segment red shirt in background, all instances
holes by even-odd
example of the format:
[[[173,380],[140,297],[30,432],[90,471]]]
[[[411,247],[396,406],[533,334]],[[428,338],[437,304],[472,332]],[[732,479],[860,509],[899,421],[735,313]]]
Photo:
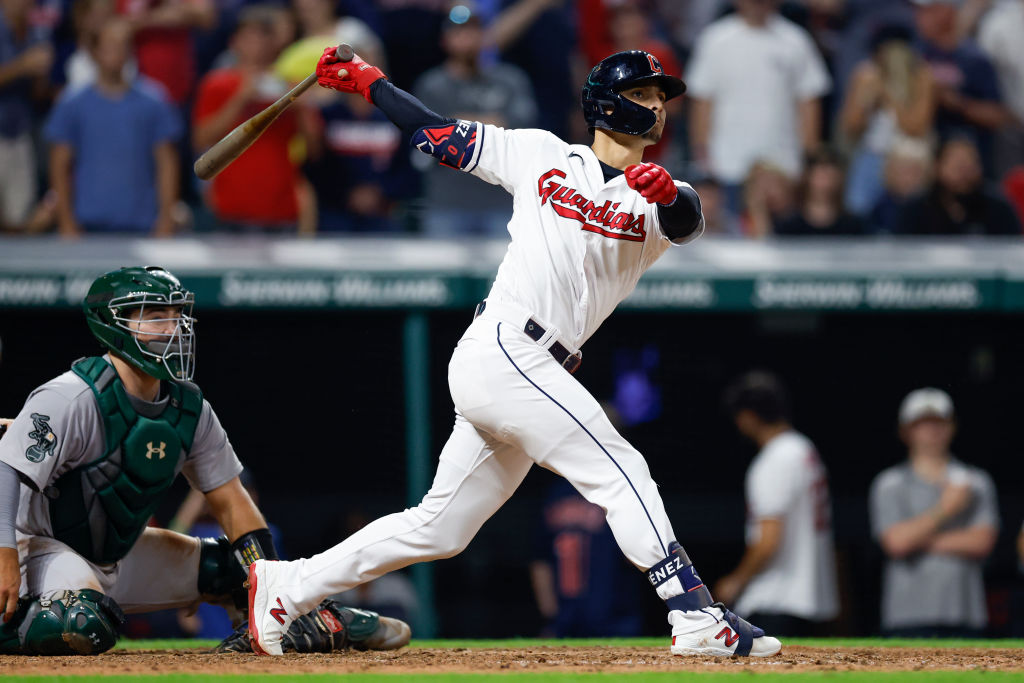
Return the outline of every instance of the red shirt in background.
[[[153,79],[164,85],[175,104],[183,104],[188,98],[195,82],[197,69],[194,57],[193,40],[190,28],[167,28],[143,28],[135,34],[135,50],[140,73]],[[188,2],[188,0],[117,0],[117,12],[128,18],[137,17],[152,8],[167,2]]]
[[[299,177],[297,167],[290,158],[289,145],[298,132],[297,114],[291,109],[286,111],[237,159],[211,181],[209,200],[212,210],[219,220],[266,225],[296,223],[298,218],[297,186]],[[242,83],[241,71],[229,68],[211,71],[200,82],[193,115],[193,128],[223,107],[239,89]],[[237,120],[230,124],[232,129],[263,109],[275,100],[256,98],[246,106]]]

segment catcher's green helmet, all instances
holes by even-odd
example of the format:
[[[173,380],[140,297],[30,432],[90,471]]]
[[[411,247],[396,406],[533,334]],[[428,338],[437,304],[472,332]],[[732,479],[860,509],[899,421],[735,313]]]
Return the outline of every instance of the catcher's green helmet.
[[[102,275],[93,282],[83,302],[83,306],[90,329],[99,342],[125,361],[156,378],[172,380],[192,380],[195,364],[195,320],[192,314],[194,295],[183,288],[179,280],[164,268],[153,266],[141,267],[125,267]],[[139,340],[139,324],[144,320],[148,323],[175,323],[173,331],[145,332],[146,341]],[[172,318],[144,318],[146,309],[175,307],[180,311]]]

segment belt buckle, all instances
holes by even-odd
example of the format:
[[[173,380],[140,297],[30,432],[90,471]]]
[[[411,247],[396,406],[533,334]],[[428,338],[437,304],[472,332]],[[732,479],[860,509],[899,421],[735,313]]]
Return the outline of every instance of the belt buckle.
[[[561,366],[571,374],[573,374],[577,371],[583,361],[580,356],[573,354],[568,354],[561,364]]]

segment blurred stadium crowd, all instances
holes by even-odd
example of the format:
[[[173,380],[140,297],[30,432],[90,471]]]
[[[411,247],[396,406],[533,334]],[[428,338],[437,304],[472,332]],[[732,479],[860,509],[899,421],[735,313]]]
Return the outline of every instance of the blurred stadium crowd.
[[[502,235],[512,206],[504,192],[414,156],[396,127],[362,99],[314,88],[240,159],[210,183],[200,183],[190,171],[198,154],[311,72],[323,48],[344,41],[439,113],[506,126],[545,128],[572,142],[589,141],[577,103],[580,85],[591,65],[617,49],[644,48],[689,83],[688,99],[671,103],[668,132],[648,156],[700,191],[710,235],[757,238],[773,235],[1020,234],[1024,199],[1024,0],[317,0],[0,0],[0,229],[8,233],[112,233],[164,236],[190,232],[274,233],[418,233],[430,236]]]

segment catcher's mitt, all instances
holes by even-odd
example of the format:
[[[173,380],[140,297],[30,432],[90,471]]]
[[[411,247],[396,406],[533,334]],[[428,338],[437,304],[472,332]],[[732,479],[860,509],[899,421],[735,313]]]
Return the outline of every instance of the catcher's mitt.
[[[400,648],[409,642],[411,635],[411,628],[403,621],[386,617],[381,617],[375,612],[346,607],[334,600],[327,598],[317,608],[295,620],[284,635],[282,645],[284,652],[313,653],[333,652],[347,649],[368,650],[387,650]],[[252,649],[248,634],[247,620],[214,649],[213,653],[251,653]]]

